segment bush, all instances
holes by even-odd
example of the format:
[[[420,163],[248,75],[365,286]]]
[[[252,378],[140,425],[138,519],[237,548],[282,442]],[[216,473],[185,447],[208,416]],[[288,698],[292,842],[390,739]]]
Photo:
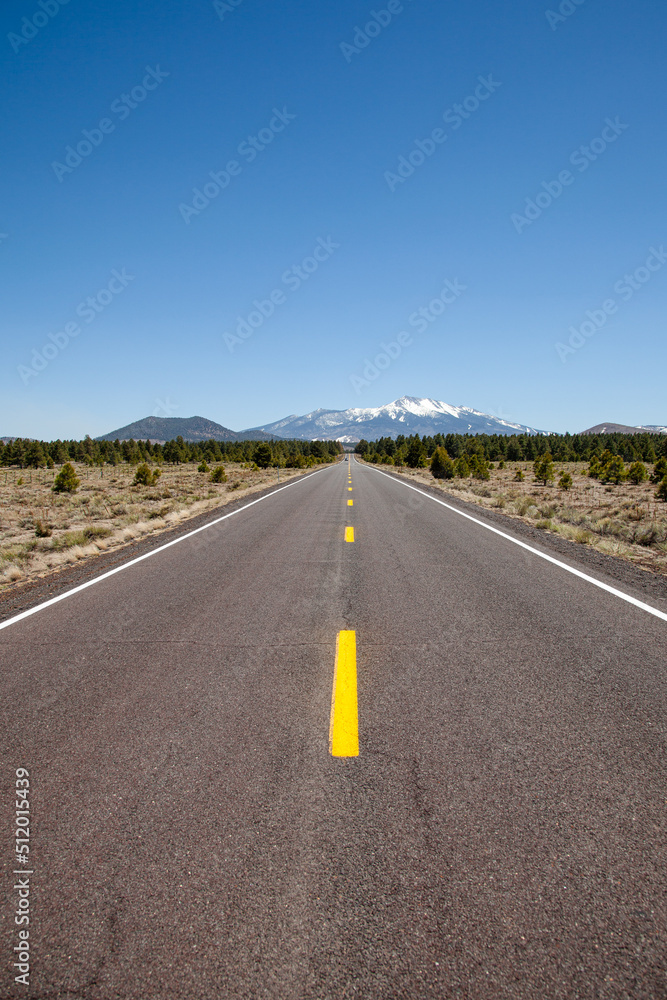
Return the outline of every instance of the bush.
[[[648,478],[648,473],[645,465],[640,461],[634,461],[630,467],[627,474],[627,478],[637,486]]]
[[[52,530],[51,526],[47,524],[43,524],[41,520],[37,519],[35,522],[35,533],[36,537],[43,538],[50,537],[52,534]]]
[[[559,487],[565,491],[569,491],[573,484],[573,480],[571,474],[567,473],[563,473],[559,480]]]
[[[205,473],[210,471],[209,467],[205,459],[204,458],[200,464],[197,469],[197,471],[201,473]]]
[[[655,494],[656,498],[667,502],[667,475],[665,475],[658,487],[658,488]]]
[[[214,483],[223,483],[227,481],[227,477],[225,469],[223,465],[221,465],[216,467],[213,471],[210,476],[210,481]]]
[[[60,472],[56,477],[52,488],[54,492],[62,492],[75,493],[80,483],[79,479],[72,464],[68,462],[63,465]]]
[[[142,463],[137,468],[132,485],[141,485],[150,486],[155,485],[161,474],[159,468],[152,472],[146,463]]]
[[[517,469],[514,478],[514,480],[520,482],[524,481],[525,478],[524,473],[521,469]]]
[[[434,452],[431,459],[430,468],[432,475],[437,479],[452,479],[454,476],[454,464],[444,448],[438,447]]]

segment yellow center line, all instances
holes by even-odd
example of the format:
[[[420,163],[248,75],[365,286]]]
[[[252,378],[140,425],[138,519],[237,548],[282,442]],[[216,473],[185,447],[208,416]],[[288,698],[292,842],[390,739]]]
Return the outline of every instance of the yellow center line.
[[[337,638],[335,667],[330,720],[329,745],[331,755],[337,757],[355,757],[359,756],[356,649],[356,633],[352,630],[339,631]]]
[[[353,501],[352,499],[348,499],[348,506],[353,506]]]
[[[345,528],[345,542],[354,542],[354,528],[349,526]]]
[[[348,491],[352,492],[350,491],[352,491],[352,487],[348,487]]]

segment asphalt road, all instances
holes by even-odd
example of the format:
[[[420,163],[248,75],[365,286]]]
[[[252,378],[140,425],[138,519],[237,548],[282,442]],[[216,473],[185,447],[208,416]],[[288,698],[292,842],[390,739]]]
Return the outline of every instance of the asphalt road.
[[[388,998],[667,998],[667,623],[520,547],[374,470],[352,462],[352,493],[345,463],[318,472],[221,522],[0,631],[3,850],[3,960],[0,997],[80,1000],[172,1000]],[[13,830],[16,768],[30,771],[30,985],[13,984],[17,898]],[[337,633],[343,629],[356,632],[359,756],[334,758],[328,748]]]

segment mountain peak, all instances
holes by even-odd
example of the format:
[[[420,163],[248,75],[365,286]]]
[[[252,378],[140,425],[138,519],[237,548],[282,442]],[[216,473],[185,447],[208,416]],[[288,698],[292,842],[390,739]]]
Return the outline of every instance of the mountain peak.
[[[493,433],[506,435],[514,433],[540,434],[545,432],[483,413],[468,407],[456,406],[439,400],[404,395],[393,401],[378,407],[354,407],[339,411],[320,408],[300,417],[291,416],[251,430],[308,440],[318,439],[332,439],[354,442],[362,438],[397,437],[400,433],[408,436],[412,434],[429,435],[437,433]]]

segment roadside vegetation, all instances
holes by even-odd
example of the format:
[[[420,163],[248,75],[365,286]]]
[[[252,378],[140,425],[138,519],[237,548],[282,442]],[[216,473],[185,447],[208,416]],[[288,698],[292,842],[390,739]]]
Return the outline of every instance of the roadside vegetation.
[[[144,442],[96,442],[87,437],[84,441],[39,442],[16,440],[5,445],[0,442],[0,592],[20,581],[35,578],[154,533],[164,531],[193,516],[221,506],[244,493],[252,493],[336,459],[342,450],[336,442],[206,442],[191,444],[178,439],[163,446]]]
[[[443,491],[579,543],[627,560],[655,572],[667,573],[667,435],[614,435],[553,435],[545,437],[485,435],[444,435],[361,441],[355,449],[361,460],[388,467],[418,482],[439,486]]]

